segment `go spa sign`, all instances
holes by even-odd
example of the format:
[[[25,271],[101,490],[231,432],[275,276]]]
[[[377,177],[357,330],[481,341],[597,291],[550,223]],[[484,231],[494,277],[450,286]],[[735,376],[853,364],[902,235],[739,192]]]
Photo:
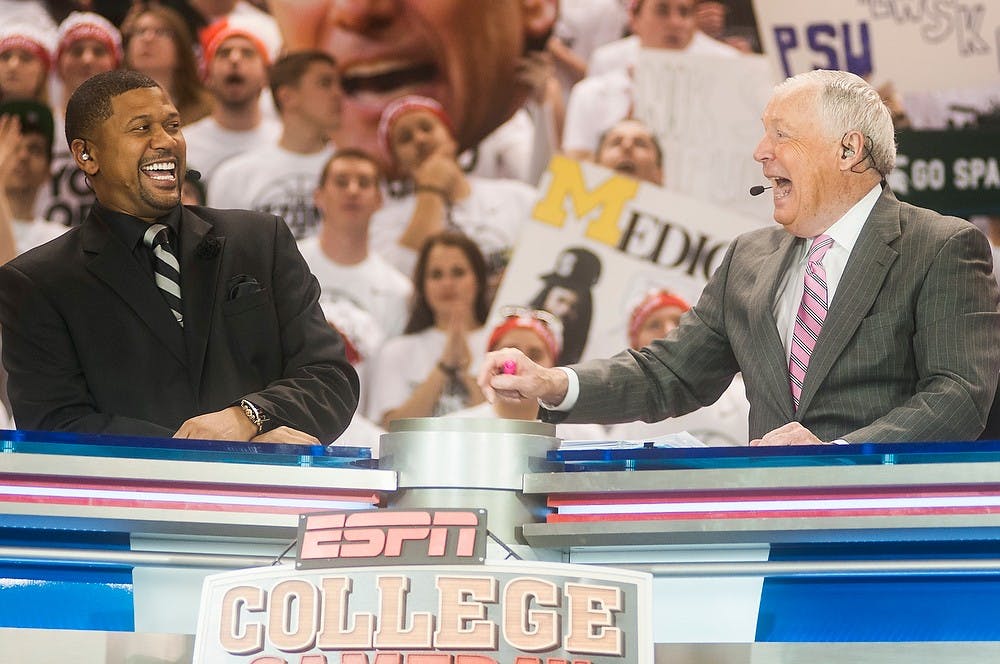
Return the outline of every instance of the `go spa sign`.
[[[561,660],[569,664],[652,664],[651,577],[642,573],[579,565],[520,561],[484,562],[486,528],[483,510],[384,510],[311,514],[301,519],[296,567],[282,565],[224,573],[207,577],[203,589],[193,663],[200,664],[552,664]]]

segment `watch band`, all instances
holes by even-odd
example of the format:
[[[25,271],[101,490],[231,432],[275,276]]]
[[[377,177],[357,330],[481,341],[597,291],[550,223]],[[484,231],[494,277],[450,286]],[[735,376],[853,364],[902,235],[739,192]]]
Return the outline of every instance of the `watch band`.
[[[265,426],[270,418],[254,403],[246,399],[242,399],[239,404],[247,418],[257,427],[257,433],[260,434],[264,432]]]

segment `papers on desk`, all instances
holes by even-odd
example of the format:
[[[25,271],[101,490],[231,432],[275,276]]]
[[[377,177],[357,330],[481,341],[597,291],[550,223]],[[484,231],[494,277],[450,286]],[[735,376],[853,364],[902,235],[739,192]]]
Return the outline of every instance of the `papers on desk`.
[[[639,440],[562,440],[559,449],[585,450],[594,449],[630,449],[653,448],[657,447],[666,448],[707,447],[704,442],[687,432],[683,431]]]

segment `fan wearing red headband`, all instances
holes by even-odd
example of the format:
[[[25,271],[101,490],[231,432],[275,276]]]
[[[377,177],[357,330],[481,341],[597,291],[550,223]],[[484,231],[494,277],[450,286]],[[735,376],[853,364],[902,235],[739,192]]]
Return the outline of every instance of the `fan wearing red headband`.
[[[490,295],[494,291],[525,219],[529,218],[537,194],[534,188],[518,181],[474,176],[464,174],[456,158],[458,148],[452,119],[440,103],[428,97],[409,95],[395,100],[387,106],[380,119],[377,132],[379,147],[386,159],[391,162],[403,193],[388,202],[372,217],[371,246],[405,274],[412,274],[417,253],[428,238],[447,229],[461,231],[474,241],[487,260]]]
[[[515,348],[543,367],[554,367],[562,348],[562,326],[558,318],[548,312],[517,307],[503,307],[500,312],[505,317],[492,330],[488,343],[488,352],[505,348]],[[537,404],[528,401],[516,403],[498,400],[494,403],[484,402],[476,406],[449,414],[450,417],[479,417],[524,420],[535,420],[538,412]],[[602,440],[607,437],[603,426],[592,424],[557,424],[557,437],[569,440]]]

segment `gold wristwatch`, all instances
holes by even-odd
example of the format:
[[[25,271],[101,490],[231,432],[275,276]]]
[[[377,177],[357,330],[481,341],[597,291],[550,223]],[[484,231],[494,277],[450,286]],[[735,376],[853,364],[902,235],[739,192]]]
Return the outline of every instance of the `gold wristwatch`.
[[[264,432],[265,426],[270,418],[257,405],[246,399],[242,399],[239,404],[247,418],[256,426],[258,435]]]

